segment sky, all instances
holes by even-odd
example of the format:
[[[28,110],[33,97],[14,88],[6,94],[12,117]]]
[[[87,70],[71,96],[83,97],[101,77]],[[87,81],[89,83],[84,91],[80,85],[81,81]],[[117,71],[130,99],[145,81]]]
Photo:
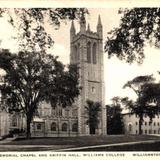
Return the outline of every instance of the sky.
[[[128,96],[133,99],[137,98],[136,97],[135,93],[131,90],[126,88],[127,89],[123,89],[124,84],[128,81],[131,80],[137,76],[141,75],[154,74],[157,78],[157,72],[160,68],[159,60],[160,58],[160,50],[156,49],[153,47],[146,46],[145,50],[145,54],[146,56],[142,65],[138,65],[137,63],[132,64],[128,64],[123,61],[121,61],[115,57],[108,59],[107,53],[104,53],[104,68],[105,90],[105,103],[110,105],[111,101],[111,100],[114,96],[118,96],[123,97]],[[87,19],[87,24],[89,23],[92,31],[96,31],[96,29],[98,18],[98,14],[99,16],[100,14],[103,27],[103,40],[104,44],[107,36],[107,33],[115,27],[118,27],[120,22],[120,17],[123,15],[118,14],[118,9],[120,8],[113,8],[101,9],[91,8],[93,9],[89,9],[89,11],[90,15],[86,17]],[[70,43],[69,38],[69,34],[70,24],[66,25],[68,26],[62,26],[59,30],[55,32],[55,42],[54,49],[55,47],[55,52],[59,53],[60,58],[65,62],[69,63]],[[78,33],[79,29],[79,24],[75,22],[76,26],[76,30]],[[60,33],[65,33],[61,36],[58,36],[62,34]]]
[[[137,63],[132,64],[128,64],[123,61],[121,61],[115,57],[108,59],[107,53],[104,53],[104,69],[105,91],[105,103],[110,105],[111,100],[114,96],[118,96],[123,97],[128,96],[133,99],[135,98],[135,94],[129,89],[123,89],[123,85],[128,81],[131,80],[137,76],[141,75],[154,74],[157,76],[157,72],[160,68],[159,58],[160,60],[160,50],[153,48],[155,47],[146,46],[145,51],[145,55],[146,57],[142,65],[138,65]],[[87,21],[87,25],[89,23],[92,31],[96,31],[96,29],[98,18],[100,14],[103,27],[103,38],[104,44],[108,32],[115,27],[118,27],[120,20],[121,15],[118,14],[118,8],[108,8],[104,9],[98,8],[89,8],[90,15],[86,17]],[[47,28],[48,32],[52,35],[55,43],[53,47],[50,51],[55,55],[58,55],[60,60],[67,65],[69,63],[70,45],[70,28],[71,22],[62,23],[58,31],[53,28],[49,27]],[[7,22],[7,21],[0,17],[0,38],[1,42],[0,47],[6,48],[10,48],[11,51],[16,51],[17,45],[15,40],[10,37],[16,36],[12,28]],[[77,33],[79,30],[79,24],[76,21],[75,23]]]

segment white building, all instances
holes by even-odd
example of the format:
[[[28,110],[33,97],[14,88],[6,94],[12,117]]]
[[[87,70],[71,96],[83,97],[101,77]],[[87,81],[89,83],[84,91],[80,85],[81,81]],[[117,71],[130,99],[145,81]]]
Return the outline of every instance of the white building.
[[[134,114],[126,113],[127,114],[123,114],[124,125],[125,133],[126,134],[139,134],[139,120],[138,116]],[[156,115],[155,118],[154,117],[151,124],[150,121],[149,117],[145,116],[143,118],[144,120],[142,126],[142,134],[160,134],[160,115]]]

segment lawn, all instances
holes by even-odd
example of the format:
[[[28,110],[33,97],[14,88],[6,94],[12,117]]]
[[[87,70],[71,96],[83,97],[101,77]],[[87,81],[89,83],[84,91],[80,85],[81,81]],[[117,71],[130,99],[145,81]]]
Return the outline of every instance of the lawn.
[[[156,136],[140,135],[109,135],[107,136],[91,136],[73,137],[60,137],[36,138],[28,139],[30,140],[24,139],[17,139],[9,143],[6,144],[11,145],[74,145],[75,147],[86,146],[98,145],[105,144],[119,143],[126,142],[131,142],[149,140],[160,140],[160,137]]]
[[[142,135],[114,135],[110,136],[109,135],[105,136],[93,136],[73,137],[62,137],[42,138],[33,138],[28,140],[26,139],[17,139],[11,142],[1,145],[0,146],[0,151],[28,151],[51,150],[55,150],[65,148],[70,148],[87,146],[98,145],[111,144],[127,142],[133,142],[149,140],[156,140],[157,142],[160,141],[160,137],[156,136]],[[127,151],[128,147],[127,146],[117,146],[119,147],[115,147],[103,148],[95,149],[97,151],[121,151]],[[136,151],[139,151],[142,145],[137,147],[139,147],[138,149],[136,146]],[[129,146],[131,149],[129,150],[133,150],[132,149],[133,146]],[[159,147],[160,143],[155,144]],[[92,149],[93,152],[95,150],[93,149]],[[90,150],[86,150],[89,151],[91,151]]]

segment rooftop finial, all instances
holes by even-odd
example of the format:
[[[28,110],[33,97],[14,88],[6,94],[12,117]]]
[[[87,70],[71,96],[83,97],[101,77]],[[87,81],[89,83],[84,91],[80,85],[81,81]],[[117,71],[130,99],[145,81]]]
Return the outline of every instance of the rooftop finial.
[[[75,30],[74,21],[72,19],[71,25],[71,29],[70,30],[75,32]]]
[[[101,39],[103,39],[103,30],[101,20],[100,14],[98,17],[97,31],[98,34]]]
[[[80,19],[81,22],[84,23],[86,22],[85,17],[85,13],[82,11]]]
[[[100,14],[98,17],[98,25],[102,25],[101,20]]]
[[[76,31],[74,26],[74,22],[73,19],[71,23],[70,34],[70,39],[72,43],[74,37],[76,33]]]
[[[86,30],[90,31],[90,24],[88,24],[88,29]]]
[[[82,33],[86,31],[86,23],[85,14],[83,12],[80,18],[80,30]]]

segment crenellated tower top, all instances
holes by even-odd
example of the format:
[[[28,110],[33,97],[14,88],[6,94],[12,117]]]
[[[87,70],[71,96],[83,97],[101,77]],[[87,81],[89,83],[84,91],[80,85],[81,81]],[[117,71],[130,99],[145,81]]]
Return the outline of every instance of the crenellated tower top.
[[[80,19],[80,30],[77,34],[76,32],[75,25],[74,26],[74,21],[71,22],[70,35],[70,41],[72,42],[78,40],[81,35],[85,35],[87,38],[88,36],[93,38],[100,39],[102,40],[103,38],[103,29],[101,21],[101,18],[99,14],[98,18],[97,27],[97,31],[95,32],[92,31],[90,27],[90,26],[89,22],[87,28],[86,27],[86,19],[84,15],[82,15]]]

